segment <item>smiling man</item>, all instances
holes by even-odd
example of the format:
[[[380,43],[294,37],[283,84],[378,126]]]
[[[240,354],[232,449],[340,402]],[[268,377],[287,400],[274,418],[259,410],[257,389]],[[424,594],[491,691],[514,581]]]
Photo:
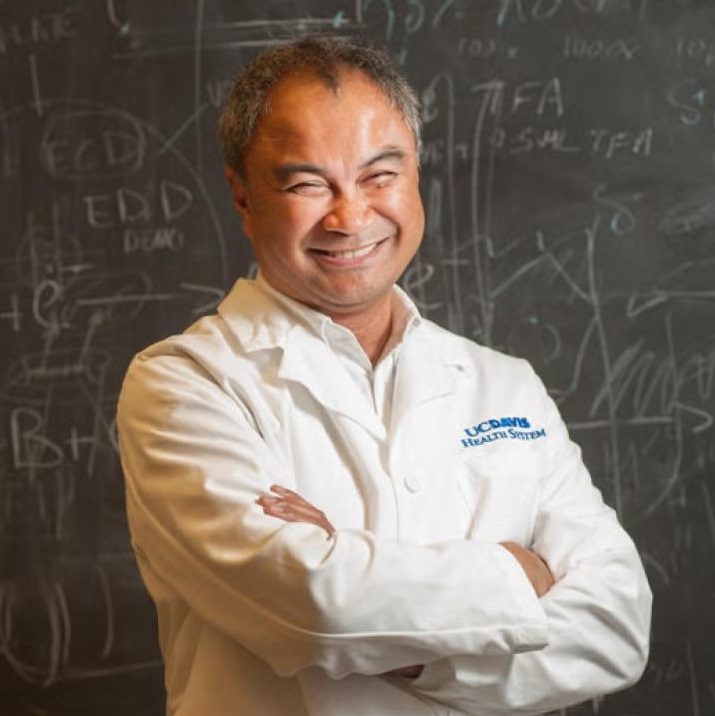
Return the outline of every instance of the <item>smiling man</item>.
[[[281,293],[332,318],[355,334],[371,361],[376,362],[388,338],[392,323],[393,287],[422,242],[424,216],[418,189],[416,136],[400,113],[392,106],[380,88],[358,70],[347,67],[335,72],[334,88],[313,72],[286,75],[270,92],[269,112],[260,120],[238,167],[228,166],[227,173],[246,234],[251,239],[264,280]],[[224,135],[229,146],[232,114],[224,122]]]
[[[595,488],[553,402],[528,364],[472,343],[425,321],[396,283],[423,240],[424,215],[418,189],[419,115],[416,97],[384,52],[336,39],[310,38],[261,54],[237,77],[220,123],[232,196],[261,268],[257,281],[239,280],[214,315],[138,354],[128,372],[119,402],[118,422],[132,538],[142,575],[157,606],[161,647],[166,663],[167,713],[179,716],[371,716],[541,713],[625,687],[639,678],[649,649],[650,593],[635,547]]]

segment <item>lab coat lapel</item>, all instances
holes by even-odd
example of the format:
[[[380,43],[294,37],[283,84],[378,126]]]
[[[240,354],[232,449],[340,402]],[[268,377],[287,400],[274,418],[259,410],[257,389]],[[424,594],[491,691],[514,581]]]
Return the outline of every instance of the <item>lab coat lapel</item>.
[[[433,343],[432,339],[413,334],[407,338],[398,360],[395,390],[393,398],[393,409],[392,422],[393,434],[401,419],[411,411],[428,402],[453,394],[457,388],[457,380],[454,375],[461,368],[458,361],[454,366],[441,348]]]
[[[365,524],[372,532],[394,538],[396,534],[395,512],[391,494],[383,489],[384,468],[380,463],[381,448],[375,444],[374,437],[382,443],[386,440],[387,431],[375,413],[369,407],[340,360],[320,338],[297,327],[288,336],[279,370],[280,378],[302,384],[331,415],[332,422],[341,438],[344,451],[351,456],[356,480],[361,487],[365,510]]]
[[[283,379],[296,382],[304,386],[323,407],[330,411],[344,416],[358,424],[378,439],[385,440],[386,430],[357,388],[339,359],[319,337],[301,327],[296,325],[288,334],[278,375]]]
[[[283,350],[279,371],[280,378],[301,384],[311,393],[315,400],[329,411],[345,416],[382,441],[386,436],[385,428],[367,404],[340,361],[323,340],[307,327],[288,318],[284,310],[276,306],[275,301],[249,281],[240,280],[219,307],[219,312],[229,325],[247,352],[278,348]]]

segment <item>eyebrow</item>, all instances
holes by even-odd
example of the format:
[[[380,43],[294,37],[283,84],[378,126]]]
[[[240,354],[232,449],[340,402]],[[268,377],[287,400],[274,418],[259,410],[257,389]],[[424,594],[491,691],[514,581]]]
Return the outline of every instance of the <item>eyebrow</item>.
[[[274,173],[277,179],[284,180],[295,174],[302,173],[316,174],[325,178],[328,172],[322,167],[308,163],[286,163],[276,168]],[[405,151],[396,147],[388,147],[375,155],[360,165],[360,169],[364,169],[384,160],[395,160],[399,162],[404,161],[406,155]]]
[[[383,160],[393,160],[402,161],[405,159],[406,155],[405,151],[396,147],[388,147],[371,158],[361,165],[361,170]]]

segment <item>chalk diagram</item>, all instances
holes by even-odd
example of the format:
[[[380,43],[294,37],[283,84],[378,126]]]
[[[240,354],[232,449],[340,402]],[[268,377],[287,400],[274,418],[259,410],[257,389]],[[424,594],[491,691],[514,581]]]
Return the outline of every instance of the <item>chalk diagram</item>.
[[[715,336],[696,327],[711,325],[715,304],[711,278],[715,260],[692,253],[681,242],[678,261],[660,258],[660,250],[644,261],[647,243],[663,246],[710,223],[706,218],[713,201],[712,190],[684,198],[649,198],[643,190],[626,192],[598,177],[613,175],[607,150],[601,153],[599,170],[581,177],[572,205],[559,206],[559,192],[545,193],[531,227],[509,226],[509,199],[501,196],[504,174],[526,174],[504,147],[503,136],[524,130],[509,114],[509,92],[519,92],[500,80],[474,85],[469,125],[458,122],[459,103],[451,74],[442,72],[423,91],[422,103],[426,111],[423,186],[427,215],[426,241],[419,256],[402,281],[424,311],[457,332],[531,360],[566,416],[575,439],[590,447],[590,464],[597,482],[623,519],[632,527],[653,516],[666,501],[678,499],[693,456],[712,465],[714,456],[707,440],[715,423]],[[555,97],[547,85],[555,81],[529,82],[537,109]],[[630,137],[629,151],[647,166],[642,140],[653,133],[648,129]],[[564,148],[545,143],[539,150],[543,161],[562,162]],[[519,121],[536,124],[541,115],[540,108]],[[563,127],[562,97],[556,97],[557,119]],[[430,113],[442,120],[435,135],[430,125]],[[571,152],[594,151],[594,142]]]
[[[137,587],[123,511],[123,485],[117,457],[114,412],[117,390],[131,354],[169,327],[177,330],[218,303],[227,283],[222,230],[203,186],[187,160],[155,131],[127,113],[92,102],[50,101],[11,110],[0,116],[0,160],[4,168],[0,213],[4,218],[0,267],[0,331],[6,367],[0,386],[0,421],[5,439],[0,444],[0,538],[3,544],[0,578],[0,651],[20,677],[46,685],[87,668],[116,668],[148,658],[126,642],[118,650],[117,597]]]

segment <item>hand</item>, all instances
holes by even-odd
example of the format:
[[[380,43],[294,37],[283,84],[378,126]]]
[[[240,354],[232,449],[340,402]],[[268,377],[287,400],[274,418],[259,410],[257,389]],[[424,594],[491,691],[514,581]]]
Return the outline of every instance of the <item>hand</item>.
[[[281,519],[287,522],[301,522],[313,524],[325,530],[330,537],[334,533],[335,529],[324,513],[293,491],[277,485],[271,485],[270,490],[277,496],[261,496],[256,501],[263,509],[264,513]]]
[[[293,491],[277,485],[271,485],[270,489],[276,496],[261,496],[256,501],[263,509],[264,513],[284,520],[288,522],[300,522],[311,523],[324,529],[330,537],[334,533],[335,529],[324,513]],[[388,674],[410,679],[415,678],[420,675],[423,669],[423,665],[414,665],[391,670]]]
[[[548,592],[555,582],[554,578],[549,568],[543,559],[535,552],[512,542],[504,542],[499,543],[510,552],[519,562],[527,577],[531,583],[538,596],[541,597]]]

